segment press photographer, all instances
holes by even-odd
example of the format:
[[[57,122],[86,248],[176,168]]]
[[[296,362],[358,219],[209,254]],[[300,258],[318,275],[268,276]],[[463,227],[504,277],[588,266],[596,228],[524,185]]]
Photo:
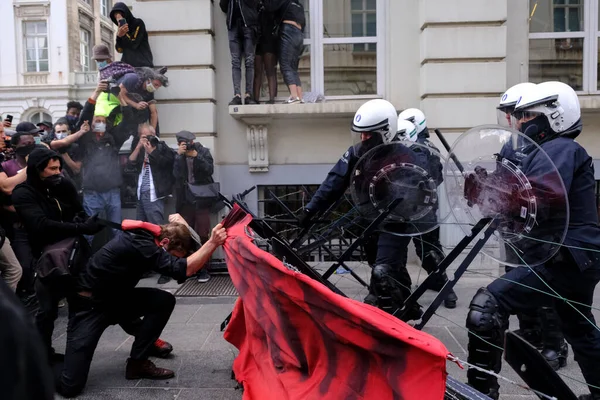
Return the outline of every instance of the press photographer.
[[[218,183],[215,183],[212,177],[214,170],[214,161],[209,149],[194,141],[196,136],[188,131],[180,131],[176,136],[178,147],[173,168],[173,174],[175,178],[176,210],[199,235],[203,243],[207,240],[210,230],[210,218],[211,208],[216,201],[209,198],[204,201],[196,196],[199,192],[210,196],[212,192],[218,191]],[[197,278],[201,282],[209,281],[210,277],[207,271],[202,270]]]

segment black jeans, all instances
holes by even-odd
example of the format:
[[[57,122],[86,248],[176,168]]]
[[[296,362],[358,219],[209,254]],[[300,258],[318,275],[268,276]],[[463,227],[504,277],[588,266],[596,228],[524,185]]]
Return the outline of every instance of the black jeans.
[[[285,23],[283,23],[280,32],[280,68],[285,84],[289,86],[292,85],[302,86],[298,70],[300,56],[301,56],[304,49],[303,38],[304,40],[303,32],[295,26]]]
[[[512,315],[520,312],[533,313],[542,306],[553,307],[558,314],[565,338],[572,346],[576,360],[579,364],[586,382],[596,386],[600,386],[600,366],[598,362],[600,358],[600,332],[595,326],[595,320],[590,308],[579,304],[569,304],[563,301],[531,289],[529,287],[555,294],[528,267],[518,267],[505,274],[502,279],[497,279],[488,286],[488,290],[492,293],[497,300],[503,315]],[[544,266],[538,266],[533,268],[542,279],[552,287],[561,296],[570,300],[591,306],[595,287],[600,280],[600,269],[593,267],[585,271],[581,272],[566,249],[562,249],[556,256]],[[591,388],[592,393],[600,393],[598,389]],[[521,285],[507,281],[518,281]]]
[[[54,353],[52,345],[52,336],[54,328],[54,324],[58,316],[58,304],[61,299],[68,296],[69,287],[65,285],[60,287],[46,284],[38,279],[35,280],[35,292],[39,304],[39,308],[36,314],[35,319],[36,326],[41,336],[42,340],[50,359]]]
[[[234,95],[241,95],[241,62],[243,56],[245,59],[246,94],[253,95],[255,50],[257,38],[255,28],[244,26],[243,22],[238,20],[228,32],[229,43],[232,66],[232,75],[234,90]]]
[[[57,377],[56,387],[58,393],[66,397],[72,397],[78,395],[85,386],[94,352],[102,334],[108,326],[118,324],[129,334],[135,337],[130,354],[131,359],[146,360],[152,346],[159,337],[171,316],[176,301],[173,295],[163,290],[152,288],[136,288],[124,296],[120,297],[118,302],[108,303],[95,302],[90,299],[76,295],[69,297],[69,318],[67,332],[67,342],[64,365]]]
[[[35,268],[34,259],[26,230],[23,228],[14,228],[14,239],[11,240],[11,245],[16,257],[21,265],[23,271],[21,280],[18,285],[17,289],[17,293],[34,293],[34,280],[35,276],[34,269]]]

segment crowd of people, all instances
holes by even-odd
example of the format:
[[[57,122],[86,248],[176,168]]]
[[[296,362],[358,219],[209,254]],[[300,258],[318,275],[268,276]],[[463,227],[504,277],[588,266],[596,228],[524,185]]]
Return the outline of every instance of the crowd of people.
[[[302,85],[298,71],[299,61],[304,49],[304,31],[306,24],[304,6],[297,0],[220,0],[220,6],[226,17],[229,45],[231,55],[234,96],[229,105],[259,104],[261,87],[265,73],[267,78],[269,95],[268,104],[274,104],[277,96],[277,64],[279,64],[283,79],[289,90],[290,95],[285,104],[304,103]],[[242,93],[241,83],[242,79],[241,64],[244,58],[245,72],[245,92]]]

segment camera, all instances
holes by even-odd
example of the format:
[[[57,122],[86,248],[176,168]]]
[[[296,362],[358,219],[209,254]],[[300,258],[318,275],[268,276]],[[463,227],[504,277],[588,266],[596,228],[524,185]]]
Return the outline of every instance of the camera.
[[[116,79],[112,78],[109,78],[105,79],[101,82],[107,83],[107,88],[105,92],[105,93],[110,94],[118,95],[119,91],[119,85]]]
[[[159,143],[159,139],[155,136],[151,135],[147,136],[144,136],[144,138],[148,140],[148,141],[153,147],[157,147]]]
[[[179,142],[179,144],[183,143],[186,151],[193,150],[194,148],[192,143],[190,142],[192,141],[183,141],[183,140]]]

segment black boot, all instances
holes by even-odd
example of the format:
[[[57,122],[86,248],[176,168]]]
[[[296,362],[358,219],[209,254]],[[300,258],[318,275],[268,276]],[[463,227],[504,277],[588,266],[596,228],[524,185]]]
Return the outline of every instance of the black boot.
[[[556,371],[567,365],[568,346],[564,339],[561,329],[559,317],[554,309],[549,307],[543,307],[540,309],[540,313],[542,328],[542,333],[543,347],[542,354],[551,367]]]
[[[537,349],[542,350],[543,348],[541,326],[541,319],[537,312],[535,314],[531,314],[517,313],[517,317],[519,322],[519,329],[515,333],[520,336]]]

